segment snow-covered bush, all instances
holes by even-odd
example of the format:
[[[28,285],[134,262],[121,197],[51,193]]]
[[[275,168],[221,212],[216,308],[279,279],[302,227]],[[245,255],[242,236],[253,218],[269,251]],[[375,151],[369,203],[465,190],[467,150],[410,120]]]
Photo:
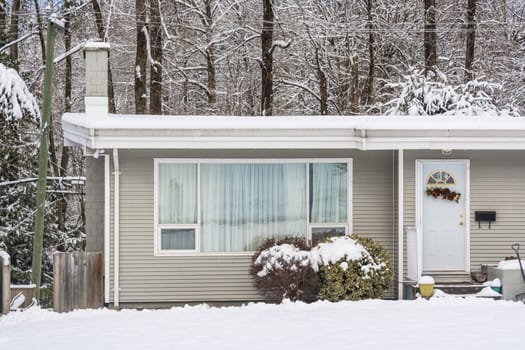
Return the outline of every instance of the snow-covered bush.
[[[329,242],[319,244],[312,249],[312,261],[314,268],[318,267],[320,282],[319,298],[331,301],[350,300],[357,300],[382,297],[389,287],[392,279],[392,274],[389,256],[385,249],[379,244],[367,238],[360,237],[355,234],[349,237],[332,237]]]
[[[428,78],[420,71],[414,70],[408,75],[404,76],[404,81],[386,85],[398,92],[396,97],[385,105],[389,108],[385,114],[394,115],[502,115],[518,116],[517,110],[510,108],[501,108],[496,105],[492,96],[493,91],[502,88],[497,84],[475,80],[460,85],[450,85],[444,75],[439,71],[435,79]]]
[[[318,290],[318,277],[311,264],[311,254],[309,248],[303,239],[297,238],[289,238],[278,241],[270,239],[265,242],[253,256],[252,273],[255,280],[256,287],[263,296],[266,302],[275,303],[279,303],[285,298],[295,301],[299,300],[307,302],[315,301]]]

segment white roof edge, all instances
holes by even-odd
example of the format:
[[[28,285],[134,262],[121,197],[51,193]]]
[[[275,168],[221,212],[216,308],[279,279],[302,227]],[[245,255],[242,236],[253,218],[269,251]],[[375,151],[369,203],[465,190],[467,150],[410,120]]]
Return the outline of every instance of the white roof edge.
[[[88,117],[82,113],[70,113],[63,116],[64,138],[74,144],[82,145],[89,148],[210,149],[275,149],[286,148],[384,150],[407,149],[470,149],[485,150],[494,149],[521,150],[525,149],[525,118],[486,116],[482,117],[358,116],[296,116],[274,117],[178,116],[113,115]]]
[[[100,50],[98,49],[106,50],[110,50],[110,44],[106,42],[91,40],[84,44],[83,49],[86,50],[90,51],[91,50]]]
[[[377,130],[525,130],[525,118],[501,116],[381,116],[374,115],[368,116],[289,116],[255,117],[215,116],[169,116],[147,115],[123,115],[87,116],[82,113],[68,113],[63,116],[63,121],[82,127],[92,129],[142,129],[146,130],[167,129],[303,129],[354,129]]]

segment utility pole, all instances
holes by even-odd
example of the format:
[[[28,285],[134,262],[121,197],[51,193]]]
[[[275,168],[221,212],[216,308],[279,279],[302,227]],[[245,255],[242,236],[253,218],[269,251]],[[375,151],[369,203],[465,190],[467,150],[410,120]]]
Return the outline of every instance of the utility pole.
[[[48,21],[46,52],[46,60],[44,78],[44,86],[43,105],[41,117],[40,130],[39,165],[39,174],[37,186],[37,208],[35,216],[35,224],[33,244],[32,269],[32,282],[35,286],[36,298],[39,302],[40,298],[41,275],[42,267],[42,258],[46,194],[47,177],[48,167],[48,130],[50,122],[51,104],[53,67],[56,26],[63,27],[63,25],[52,16]]]

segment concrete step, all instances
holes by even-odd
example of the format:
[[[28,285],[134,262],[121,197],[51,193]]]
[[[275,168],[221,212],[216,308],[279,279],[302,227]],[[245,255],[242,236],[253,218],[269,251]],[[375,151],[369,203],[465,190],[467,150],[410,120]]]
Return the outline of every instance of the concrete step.
[[[436,284],[450,284],[455,283],[459,284],[464,283],[468,283],[472,282],[470,274],[463,271],[430,271],[422,273],[425,275],[432,276],[434,279]]]
[[[436,283],[434,288],[439,289],[448,294],[459,295],[466,295],[475,294],[481,291],[485,287],[481,284],[473,283]]]

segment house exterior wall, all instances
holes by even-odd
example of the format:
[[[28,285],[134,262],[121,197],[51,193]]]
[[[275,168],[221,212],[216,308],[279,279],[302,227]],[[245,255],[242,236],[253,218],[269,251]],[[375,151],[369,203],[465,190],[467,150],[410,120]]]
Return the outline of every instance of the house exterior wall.
[[[154,256],[153,185],[154,158],[353,158],[353,231],[371,238],[385,246],[393,257],[395,248],[393,197],[395,184],[393,173],[393,151],[379,151],[369,152],[334,150],[190,150],[119,150],[120,170],[120,266],[119,270],[120,286],[119,303],[124,304],[152,304],[187,302],[239,302],[261,299],[253,285],[249,271],[251,263],[251,254],[199,254],[191,256]],[[112,196],[111,200],[110,265],[110,302],[114,301],[113,227],[113,215],[114,201]],[[394,297],[393,287],[387,297]],[[113,175],[110,185],[114,193]]]
[[[103,251],[104,241],[104,157],[97,158],[87,157],[85,159],[86,174],[85,191],[85,200],[86,230],[86,251],[94,252],[95,251]]]
[[[416,198],[415,191],[416,159],[470,159],[470,267],[471,271],[479,270],[480,264],[495,264],[506,256],[512,255],[511,243],[519,243],[525,246],[525,158],[522,151],[453,151],[450,156],[443,156],[440,151],[405,151],[404,166],[405,177],[404,184],[404,221],[405,233],[407,227],[416,226]],[[493,222],[489,230],[488,223],[482,223],[481,229],[474,219],[475,211],[495,210],[497,214],[497,221]]]

